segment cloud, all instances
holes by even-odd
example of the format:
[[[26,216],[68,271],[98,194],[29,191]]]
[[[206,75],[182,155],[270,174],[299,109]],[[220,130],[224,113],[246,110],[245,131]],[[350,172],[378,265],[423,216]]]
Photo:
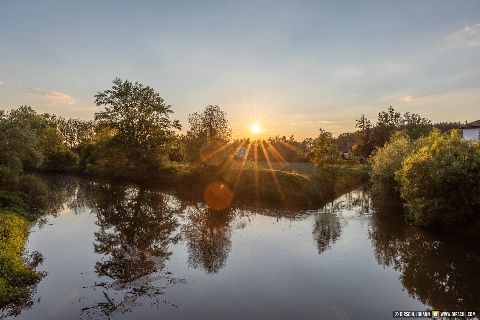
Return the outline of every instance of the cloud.
[[[17,85],[17,88],[33,94],[37,94],[42,96],[45,97],[50,105],[57,105],[61,104],[74,105],[75,103],[74,99],[70,96],[63,93],[58,92],[54,91],[48,91],[44,90],[34,87],[28,87],[21,85]]]
[[[0,87],[5,86],[6,86],[6,83],[2,81],[0,81]]]
[[[467,47],[480,47],[480,22],[472,25],[465,27],[450,34],[446,38],[447,42],[449,42],[452,46]]]
[[[404,99],[405,102],[413,102],[417,100],[417,98],[413,96],[409,95],[407,96],[405,96]]]

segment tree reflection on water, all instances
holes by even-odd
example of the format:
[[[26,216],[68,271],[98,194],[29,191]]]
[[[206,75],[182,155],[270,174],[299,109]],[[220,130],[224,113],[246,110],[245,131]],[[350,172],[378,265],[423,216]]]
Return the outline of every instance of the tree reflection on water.
[[[109,278],[111,282],[104,282],[95,285],[95,289],[99,288],[104,289],[103,294],[105,300],[91,307],[83,308],[84,313],[97,317],[99,313],[108,316],[114,312],[128,313],[143,298],[153,299],[153,303],[160,303],[158,296],[164,293],[165,283],[169,283],[181,281],[172,277],[165,269],[165,264],[171,254],[168,247],[180,240],[180,235],[176,233],[178,222],[173,209],[165,195],[160,193],[138,188],[92,182],[84,186],[83,192],[88,205],[96,215],[99,231],[95,233],[95,239],[94,248],[95,252],[103,255],[100,261],[95,264],[95,271],[99,276]],[[120,296],[111,297],[112,290],[116,291]]]
[[[403,286],[411,296],[434,309],[447,310],[480,310],[480,278],[476,275],[480,269],[480,250],[472,243],[456,238],[451,238],[446,235],[436,235],[412,226],[406,226],[402,220],[400,212],[392,206],[388,207],[379,203],[377,207],[377,212],[373,217],[370,234],[376,258],[379,264],[393,268],[401,272],[400,278]]]
[[[188,260],[189,265],[194,268],[202,268],[208,273],[216,273],[225,266],[231,247],[231,238],[232,222],[234,218],[233,210],[229,209],[218,211],[210,209],[205,205],[200,204],[187,208],[187,223],[182,227],[187,243],[188,251],[189,255]]]
[[[348,211],[354,211],[359,214],[370,213],[370,200],[368,190],[362,188],[356,191],[353,191],[344,195],[339,198],[328,203],[321,209],[316,212],[312,234],[318,250],[319,255],[330,248],[340,237],[343,229],[341,218],[342,218],[341,213]]]
[[[96,282],[87,287],[89,304],[83,308],[81,316],[95,318],[108,317],[128,312],[141,305],[170,303],[164,298],[168,284],[184,281],[175,277],[166,268],[173,246],[183,239],[187,250],[189,266],[213,275],[225,267],[232,247],[232,234],[234,229],[245,225],[245,221],[256,215],[301,220],[307,216],[304,211],[283,211],[275,209],[255,208],[251,211],[232,208],[221,211],[212,210],[198,200],[182,196],[174,196],[137,187],[76,179],[57,179],[50,185],[51,190],[45,199],[45,210],[56,214],[70,208],[76,213],[91,209],[97,221],[98,230],[94,233],[94,251],[100,256],[95,264]],[[344,195],[317,210],[308,212],[314,215],[312,230],[313,239],[319,254],[331,249],[341,238],[346,226],[356,219],[369,225],[369,236],[377,262],[382,265],[399,271],[402,285],[411,296],[432,308],[444,310],[480,310],[480,279],[475,275],[480,268],[480,251],[473,243],[427,232],[419,228],[407,226],[402,219],[401,208],[391,201],[387,203],[380,201],[365,188]]]

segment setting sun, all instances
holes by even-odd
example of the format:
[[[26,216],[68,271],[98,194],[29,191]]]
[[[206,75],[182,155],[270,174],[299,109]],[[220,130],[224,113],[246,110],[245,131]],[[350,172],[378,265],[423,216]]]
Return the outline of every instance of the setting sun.
[[[255,134],[259,134],[262,130],[261,125],[258,123],[253,123],[250,128],[251,133]]]

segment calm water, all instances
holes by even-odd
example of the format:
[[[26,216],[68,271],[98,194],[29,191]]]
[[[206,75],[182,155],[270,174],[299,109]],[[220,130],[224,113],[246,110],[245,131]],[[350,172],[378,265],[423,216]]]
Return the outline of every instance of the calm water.
[[[480,265],[480,255],[467,244],[452,240],[440,240],[415,228],[407,228],[399,221],[389,220],[374,214],[367,189],[360,189],[342,196],[322,208],[295,212],[239,208],[220,213],[209,211],[204,204],[172,195],[129,187],[82,181],[53,181],[54,195],[50,201],[52,214],[33,227],[28,246],[29,251],[39,251],[45,259],[38,269],[49,273],[38,286],[32,307],[20,314],[21,319],[75,319],[79,318],[150,319],[391,319],[393,310],[425,310],[429,307],[448,309],[480,309],[480,281],[477,275]]]

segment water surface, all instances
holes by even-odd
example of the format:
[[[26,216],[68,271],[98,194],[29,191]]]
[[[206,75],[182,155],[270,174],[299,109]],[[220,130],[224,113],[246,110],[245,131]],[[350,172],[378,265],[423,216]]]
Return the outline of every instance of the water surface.
[[[460,309],[480,309],[480,281],[475,275],[480,266],[480,256],[468,243],[443,239],[405,225],[397,219],[386,219],[373,211],[368,189],[361,188],[342,196],[323,207],[310,210],[287,211],[276,209],[232,208],[223,212],[210,211],[203,203],[169,194],[135,187],[72,179],[60,180],[53,181],[52,214],[33,226],[28,245],[28,251],[39,251],[45,259],[39,270],[49,273],[38,285],[32,308],[21,312],[21,319],[75,319],[79,318],[144,319],[391,319],[393,310]]]

